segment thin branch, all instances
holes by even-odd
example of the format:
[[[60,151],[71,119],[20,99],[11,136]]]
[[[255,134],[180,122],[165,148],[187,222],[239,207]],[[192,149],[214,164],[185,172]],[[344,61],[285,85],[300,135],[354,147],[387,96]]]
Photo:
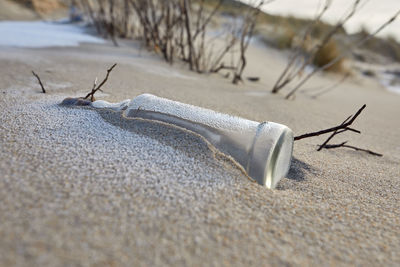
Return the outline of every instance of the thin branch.
[[[305,134],[298,136],[297,136],[293,139],[296,141],[306,138],[308,138],[321,135],[328,133],[337,131],[343,129],[349,128],[349,127],[361,113],[365,108],[367,106],[364,104],[354,115],[349,117],[346,121],[338,126],[315,132]]]
[[[204,22],[200,27],[200,19],[202,18],[203,8],[203,3],[201,3],[201,9],[199,10],[198,19],[196,24],[196,30],[193,36],[193,41],[196,40],[197,36],[203,31],[204,32],[207,26],[211,20],[215,15],[222,5],[224,1],[225,0],[219,0],[219,1],[207,18],[206,18]]]
[[[320,12],[311,23],[307,26],[302,38],[301,43],[296,48],[292,50],[292,53],[285,68],[279,77],[274,86],[272,92],[276,93],[287,84],[291,82],[293,75],[288,75],[288,71],[293,71],[294,66],[296,62],[302,53],[302,47],[303,47],[315,26],[319,24],[322,18],[331,5],[331,0],[326,0],[323,8]],[[294,73],[297,74],[302,69],[302,67]],[[281,80],[286,79],[283,81]]]
[[[94,85],[90,93],[87,94],[84,98],[84,99],[88,99],[90,97],[91,102],[95,101],[94,100],[94,94],[98,91],[100,90],[101,92],[101,87],[105,84],[108,79],[110,73],[114,68],[117,64],[116,62],[115,64],[110,67],[107,71],[107,73],[105,78],[96,88],[97,77],[94,83]]]
[[[356,133],[361,134],[361,131],[351,128],[347,127],[345,130],[351,131]]]
[[[43,93],[46,93],[46,91],[43,85],[39,76],[33,71],[32,70],[32,74],[37,78],[38,82],[41,87]]]
[[[255,11],[248,13],[245,18],[244,24],[242,27],[240,35],[240,44],[239,42],[240,50],[240,57],[232,82],[233,84],[237,84],[240,81],[242,81],[242,75],[245,68],[247,64],[246,53],[251,40],[253,36],[258,16],[261,11],[260,9],[264,3],[264,1],[260,1],[256,7],[255,5]]]
[[[349,145],[347,145],[347,141],[339,144],[330,145],[328,144],[332,139],[336,135],[347,131],[351,131],[360,134],[360,131],[349,127],[361,113],[365,109],[366,105],[363,105],[354,115],[350,116],[345,120],[338,126],[327,129],[321,131],[305,134],[300,136],[296,136],[294,139],[295,141],[300,140],[306,138],[313,137],[332,132],[332,133],[319,147],[316,151],[320,151],[323,149],[332,149],[342,147],[348,148],[369,153],[370,154],[381,157],[384,155],[374,152],[370,150],[364,149]]]
[[[193,43],[193,37],[191,31],[191,24],[189,10],[189,4],[188,0],[183,0],[182,11],[183,15],[185,19],[184,20],[187,37],[187,42],[189,54],[188,56],[189,68],[191,70],[193,70],[193,64],[195,63],[193,59],[194,59],[194,55],[195,53]]]
[[[324,149],[325,144],[326,146],[328,142],[337,134],[339,134],[345,131],[346,130],[337,130],[333,132],[325,141],[317,150],[318,151],[320,151],[323,147]],[[347,118],[341,125],[344,125],[351,117],[351,116]]]

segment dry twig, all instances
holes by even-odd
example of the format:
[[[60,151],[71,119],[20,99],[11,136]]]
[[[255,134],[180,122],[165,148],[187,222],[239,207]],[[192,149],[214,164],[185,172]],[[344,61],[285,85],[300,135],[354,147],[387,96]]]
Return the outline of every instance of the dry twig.
[[[261,11],[261,7],[265,4],[267,4],[274,1],[267,1],[267,3],[263,0],[261,0],[255,7],[255,8],[248,12],[244,19],[244,23],[241,30],[240,37],[239,47],[240,47],[240,58],[233,76],[232,84],[236,84],[240,81],[242,81],[242,75],[245,68],[247,64],[246,53],[251,40],[254,34],[256,24],[258,15]]]
[[[366,107],[365,103],[354,115],[350,116],[344,121],[340,125],[323,130],[315,132],[305,134],[295,137],[294,140],[297,141],[303,139],[317,136],[329,133],[333,133],[322,143],[317,150],[318,151],[322,150],[323,148],[330,149],[342,147],[349,148],[359,151],[363,151],[376,156],[383,156],[382,154],[374,152],[370,150],[360,148],[353,146],[347,145],[347,141],[339,144],[331,145],[327,145],[332,139],[336,135],[347,131],[351,131],[360,134],[360,131],[350,127],[356,119]]]
[[[110,73],[114,68],[117,64],[116,62],[115,64],[110,67],[107,71],[107,73],[105,78],[97,87],[96,85],[97,81],[97,77],[96,79],[93,86],[92,90],[84,97],[84,99],[88,99],[90,96],[90,100],[92,103],[95,99],[94,98],[94,94],[98,91],[100,90],[101,92],[101,87],[105,84],[108,79]]]
[[[37,78],[38,82],[41,87],[43,93],[46,93],[46,91],[43,85],[39,76],[33,71],[32,70],[32,74]]]
[[[343,123],[338,126],[315,132],[305,134],[298,136],[297,136],[293,139],[296,141],[306,138],[308,138],[321,135],[332,132],[336,132],[340,130],[347,130],[351,129],[353,131],[357,131],[349,127],[361,113],[365,108],[366,107],[365,103],[356,113],[356,114],[347,118]]]

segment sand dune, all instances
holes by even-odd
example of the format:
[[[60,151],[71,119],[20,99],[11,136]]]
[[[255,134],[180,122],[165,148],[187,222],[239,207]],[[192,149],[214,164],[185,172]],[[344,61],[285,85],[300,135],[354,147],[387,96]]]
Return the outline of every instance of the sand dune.
[[[0,51],[0,113],[0,213],[2,217],[0,228],[0,266],[62,265],[295,265],[374,265],[395,266],[400,263],[400,144],[399,95],[389,92],[376,81],[361,77],[354,77],[331,92],[314,100],[301,92],[294,101],[284,100],[283,96],[269,93],[275,78],[284,65],[285,55],[269,48],[252,46],[248,56],[249,67],[245,75],[260,76],[260,82],[234,85],[219,75],[201,75],[185,70],[177,64],[172,67],[145,51],[135,42],[123,43],[118,49],[109,44],[84,44],[78,47],[32,49],[3,47]],[[141,93],[149,93],[257,121],[273,121],[287,125],[299,134],[338,124],[365,103],[368,107],[353,126],[362,131],[362,135],[350,134],[337,138],[337,142],[348,140],[353,144],[383,153],[382,159],[347,149],[315,151],[316,145],[322,142],[324,137],[296,142],[291,169],[288,176],[279,183],[277,190],[269,190],[252,182],[230,162],[217,156],[199,139],[186,133],[152,124],[126,122],[115,112],[61,107],[57,104],[66,96],[82,96],[91,88],[94,77],[103,77],[106,67],[119,62],[99,98],[112,102],[130,99]],[[319,75],[308,87],[320,87],[335,81],[330,75]],[[48,94],[42,94],[30,70],[35,70],[47,86]]]

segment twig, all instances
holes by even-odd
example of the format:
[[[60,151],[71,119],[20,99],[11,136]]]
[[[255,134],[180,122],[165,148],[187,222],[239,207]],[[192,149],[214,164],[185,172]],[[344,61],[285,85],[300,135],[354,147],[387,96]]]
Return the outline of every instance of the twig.
[[[366,105],[364,104],[355,114],[350,116],[345,120],[338,126],[323,130],[298,136],[294,138],[295,141],[303,139],[317,136],[328,133],[332,133],[319,147],[316,151],[320,151],[323,149],[332,149],[342,147],[354,149],[354,150],[366,152],[373,155],[381,157],[384,155],[374,152],[370,150],[364,149],[349,145],[347,145],[347,141],[339,144],[330,145],[328,144],[332,139],[336,135],[347,131],[351,131],[360,134],[360,131],[350,127],[355,120],[361,113],[365,109]]]
[[[90,96],[90,101],[93,102],[94,100],[94,94],[98,91],[100,90],[101,92],[101,87],[105,84],[108,79],[110,73],[114,68],[117,64],[116,62],[115,64],[110,67],[107,71],[107,73],[105,78],[96,88],[97,79],[98,78],[96,78],[92,89],[90,93],[87,94],[84,98],[84,99],[88,99]]]
[[[346,129],[342,129],[342,130],[339,131],[339,130],[334,131],[325,141],[317,150],[318,151],[320,151],[336,134],[339,134],[345,131],[346,131]],[[350,115],[341,125],[345,124],[351,117]],[[360,133],[359,130],[358,132]]]
[[[239,81],[243,81],[242,76],[244,70],[247,64],[246,53],[251,40],[254,34],[255,26],[256,26],[257,18],[265,1],[261,0],[255,8],[255,11],[249,13],[245,16],[245,20],[240,33],[240,44],[239,42],[240,50],[240,58],[236,68],[232,82],[233,84],[237,84]],[[267,1],[270,2],[272,1]]]
[[[43,93],[46,93],[46,91],[43,85],[39,76],[33,71],[32,72],[32,73],[37,79],[41,87]]]
[[[296,141],[306,138],[308,138],[321,135],[328,133],[337,131],[343,129],[351,129],[351,131],[358,131],[350,128],[349,127],[361,113],[365,108],[366,107],[365,103],[356,113],[355,115],[351,116],[344,122],[338,126],[315,132],[305,134],[298,136],[297,136],[293,139]]]
[[[370,150],[364,149],[349,145],[345,144],[348,142],[344,142],[340,144],[329,145],[325,145],[324,149],[330,149],[339,148],[341,147],[353,149],[357,151],[362,151],[370,154],[376,156],[381,157],[384,155]]]
[[[194,53],[193,38],[191,31],[191,24],[189,12],[189,4],[188,0],[183,0],[182,13],[184,17],[184,21],[187,37],[187,42],[189,54],[188,56],[189,68],[191,70],[193,70],[193,66],[194,62],[193,62],[195,51]]]

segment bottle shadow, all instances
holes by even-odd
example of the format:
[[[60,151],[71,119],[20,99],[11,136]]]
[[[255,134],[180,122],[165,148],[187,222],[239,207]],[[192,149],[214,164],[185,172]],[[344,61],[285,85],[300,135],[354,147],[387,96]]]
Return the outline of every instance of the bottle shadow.
[[[316,173],[317,171],[318,170],[314,167],[302,161],[295,157],[292,158],[291,166],[289,172],[287,176],[288,179],[300,182],[305,180],[308,173]]]
[[[316,174],[319,170],[303,161],[302,161],[295,157],[292,158],[291,166],[289,170],[288,175],[278,183],[276,189],[281,190],[293,189],[297,186],[295,184],[299,183],[300,182],[304,182],[310,174]]]

